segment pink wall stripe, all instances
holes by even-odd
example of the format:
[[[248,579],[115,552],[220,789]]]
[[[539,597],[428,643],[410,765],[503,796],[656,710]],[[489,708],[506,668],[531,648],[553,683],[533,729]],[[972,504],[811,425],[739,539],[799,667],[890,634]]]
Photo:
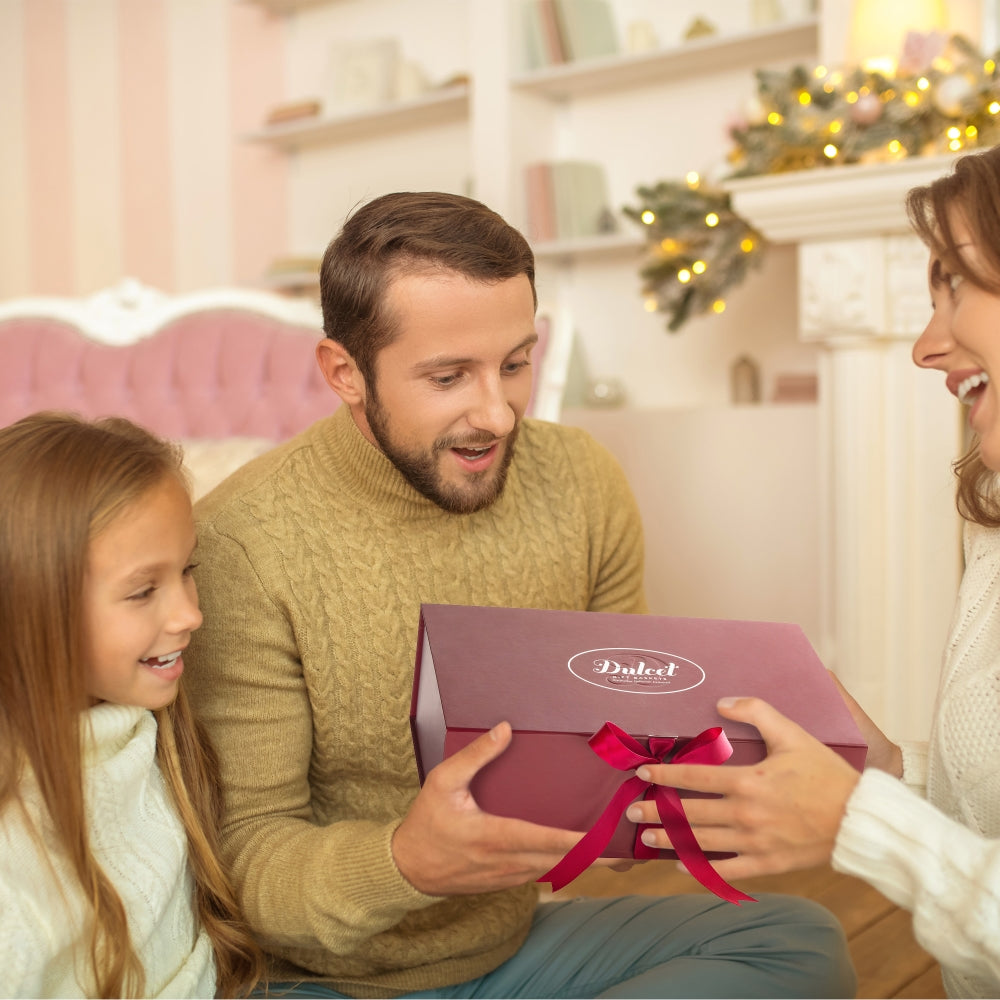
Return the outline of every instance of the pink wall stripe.
[[[0,299],[14,297],[24,292],[29,287],[29,271],[26,251],[28,246],[27,169],[24,133],[25,127],[24,62],[25,54],[23,0],[8,0],[0,3],[0,95],[0,147],[3,151],[0,161]]]
[[[167,126],[169,111],[165,0],[119,0],[119,47],[121,124],[123,260],[124,274],[167,291],[175,290],[176,280],[174,265],[175,217],[172,199],[170,132]]]
[[[24,6],[25,42],[25,99],[27,109],[25,135],[27,162],[28,225],[29,241],[27,248],[31,289],[39,294],[74,294],[73,241],[67,232],[73,218],[65,6],[62,0],[32,0]]]
[[[258,285],[272,259],[287,247],[288,186],[287,154],[263,146],[242,141],[241,136],[260,127],[267,113],[283,95],[282,19],[268,16],[261,8],[246,4],[232,4],[229,34],[231,86],[230,94],[233,141],[231,200],[233,207],[233,280],[239,284]]]

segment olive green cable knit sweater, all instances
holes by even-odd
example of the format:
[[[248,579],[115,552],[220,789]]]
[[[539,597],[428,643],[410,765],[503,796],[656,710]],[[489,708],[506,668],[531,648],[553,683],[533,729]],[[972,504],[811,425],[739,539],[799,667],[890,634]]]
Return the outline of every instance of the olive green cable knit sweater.
[[[430,897],[414,889],[396,869],[390,839],[419,789],[408,720],[420,602],[645,613],[642,530],[633,497],[615,460],[581,430],[525,419],[504,494],[492,507],[470,515],[448,514],[413,490],[378,449],[358,433],[347,406],[237,472],[196,505],[199,533],[197,580],[205,619],[186,656],[188,690],[218,749],[227,804],[223,845],[247,918],[274,959],[271,978],[322,978],[339,991],[359,996],[384,996],[465,981],[490,971],[515,953],[528,931],[537,896],[534,885],[476,896]]]

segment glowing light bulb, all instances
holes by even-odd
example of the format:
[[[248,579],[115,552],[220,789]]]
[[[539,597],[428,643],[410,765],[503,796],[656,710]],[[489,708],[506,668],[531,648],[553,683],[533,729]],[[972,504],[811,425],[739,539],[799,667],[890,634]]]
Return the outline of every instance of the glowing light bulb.
[[[650,312],[655,312],[657,309],[657,300],[652,297],[647,297],[643,303],[645,311]]]
[[[922,91],[927,91],[930,87],[930,81],[925,77],[920,77],[917,81],[917,88]]]
[[[678,250],[679,245],[675,239],[669,237],[662,240],[660,246],[662,251],[668,254],[674,253]]]
[[[695,274],[699,275],[704,273],[706,269],[707,265],[705,261],[701,260],[696,260],[692,265],[691,269]]]
[[[754,240],[746,236],[741,242],[740,245],[741,250],[745,253],[749,253],[755,248],[755,244]]]
[[[644,224],[649,225],[653,224],[656,219],[655,213],[650,210],[644,210],[641,215],[641,220]]]
[[[723,313],[725,311],[726,305],[725,301],[721,299],[718,299],[713,302],[711,307],[714,313],[719,314]]]
[[[705,216],[705,222],[706,226],[713,228],[717,226],[720,220],[718,215],[712,211]]]
[[[677,280],[683,284],[691,282],[692,276],[691,271],[685,268],[680,270],[677,274]]]
[[[773,111],[768,114],[767,119],[768,123],[775,126],[781,124],[783,120],[783,117],[777,111]]]
[[[903,149],[902,145],[900,141],[896,139],[892,139],[888,144],[888,149],[890,153],[897,154]]]
[[[825,156],[829,159],[835,158],[838,154],[839,150],[834,144],[826,144],[823,150]]]
[[[830,123],[829,128],[829,132],[832,134],[837,134],[842,130],[842,124],[839,120],[835,120]]]
[[[807,106],[811,104],[812,98],[808,91],[801,91],[798,95],[798,100],[799,104],[803,106]]]
[[[1000,112],[1000,102],[994,101],[988,105],[987,109],[989,113],[994,115]]]
[[[700,174],[696,171],[689,171],[686,175],[686,182],[691,189],[696,188],[700,185]]]

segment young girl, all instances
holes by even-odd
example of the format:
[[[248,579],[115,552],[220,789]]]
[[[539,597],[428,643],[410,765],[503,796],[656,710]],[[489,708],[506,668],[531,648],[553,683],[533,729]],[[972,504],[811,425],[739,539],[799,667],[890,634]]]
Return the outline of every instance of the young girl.
[[[239,916],[229,880],[217,861],[216,834],[220,806],[214,756],[190,711],[181,683],[184,649],[201,620],[191,569],[195,538],[191,506],[177,451],[125,419],[88,423],[67,415],[43,412],[0,431],[0,996],[232,996],[250,991],[262,971],[260,953]]]

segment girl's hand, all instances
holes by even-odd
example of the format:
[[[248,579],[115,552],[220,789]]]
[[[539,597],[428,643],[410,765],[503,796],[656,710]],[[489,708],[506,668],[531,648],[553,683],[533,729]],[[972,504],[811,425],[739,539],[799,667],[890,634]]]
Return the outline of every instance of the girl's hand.
[[[712,794],[717,798],[684,798],[684,808],[698,842],[706,852],[737,853],[739,857],[713,862],[713,866],[724,879],[738,879],[811,867],[829,861],[848,799],[860,776],[850,764],[767,703],[757,698],[721,699],[717,709],[726,718],[755,725],[766,743],[768,754],[765,760],[751,766],[653,765],[640,767],[637,775],[655,783]],[[630,821],[658,824],[654,801],[634,803],[627,812]],[[671,846],[662,827],[644,832],[651,846],[663,849]]]

